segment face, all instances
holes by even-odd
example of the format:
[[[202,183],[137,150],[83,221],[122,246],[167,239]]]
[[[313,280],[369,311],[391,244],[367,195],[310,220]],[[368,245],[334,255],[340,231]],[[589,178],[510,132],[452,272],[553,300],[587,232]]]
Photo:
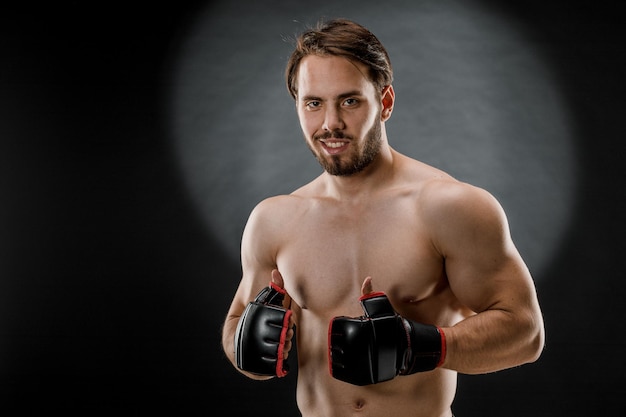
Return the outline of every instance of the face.
[[[367,71],[365,66],[340,57],[328,56],[323,57],[312,55],[303,59],[299,68],[297,82],[298,89],[297,108],[300,124],[309,147],[323,168],[332,175],[346,176],[360,172],[372,163],[380,151],[382,143],[382,123],[383,119],[382,112],[390,113],[390,109],[382,110],[385,105],[381,93],[377,92],[373,83],[366,77]],[[388,94],[394,94],[390,86],[385,91],[391,90]]]

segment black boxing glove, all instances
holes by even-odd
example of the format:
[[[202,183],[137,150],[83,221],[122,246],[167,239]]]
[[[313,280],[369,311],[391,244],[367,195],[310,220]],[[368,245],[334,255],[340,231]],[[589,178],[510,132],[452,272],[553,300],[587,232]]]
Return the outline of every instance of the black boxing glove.
[[[284,377],[290,369],[283,357],[285,340],[292,311],[283,307],[283,302],[285,293],[284,289],[270,283],[270,285],[259,292],[255,300],[248,304],[239,321],[235,335],[235,355],[237,367],[242,370],[260,375]]]
[[[389,380],[398,375],[407,375],[432,370],[441,365],[445,358],[446,348],[445,335],[440,327],[418,323],[402,317],[395,312],[386,295],[380,291],[361,296],[360,301],[366,315],[356,318],[341,316],[332,319],[329,328],[329,366],[331,375],[336,379],[359,386],[378,383]]]

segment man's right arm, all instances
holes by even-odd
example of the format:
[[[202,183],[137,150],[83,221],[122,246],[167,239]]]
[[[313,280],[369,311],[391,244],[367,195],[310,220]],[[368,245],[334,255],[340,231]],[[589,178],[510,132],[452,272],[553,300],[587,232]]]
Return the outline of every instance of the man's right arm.
[[[235,341],[235,337],[240,320],[248,305],[264,288],[268,287],[270,280],[274,281],[279,288],[284,288],[282,278],[276,268],[275,258],[279,223],[275,221],[276,217],[268,215],[273,213],[271,200],[266,200],[258,205],[252,212],[244,230],[241,248],[242,270],[242,277],[225,319],[222,331],[222,346],[227,357],[238,371],[251,378],[260,380],[272,378],[270,376],[244,371],[237,364]],[[285,360],[291,345],[291,338],[293,334],[293,319],[287,316],[289,330],[284,334],[283,345],[285,351],[283,355]],[[290,301],[289,297],[285,294],[284,306],[288,306]],[[261,313],[257,311],[253,314],[264,314],[261,306]],[[246,335],[246,337],[254,337],[254,335]]]

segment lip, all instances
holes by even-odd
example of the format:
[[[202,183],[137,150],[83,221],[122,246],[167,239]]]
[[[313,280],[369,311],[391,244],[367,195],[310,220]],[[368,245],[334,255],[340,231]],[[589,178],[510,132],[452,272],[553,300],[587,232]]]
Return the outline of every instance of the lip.
[[[323,148],[328,154],[333,155],[338,154],[346,150],[349,144],[349,141],[336,139],[325,139],[320,141]],[[331,144],[335,146],[330,146]],[[337,147],[336,145],[341,145]]]

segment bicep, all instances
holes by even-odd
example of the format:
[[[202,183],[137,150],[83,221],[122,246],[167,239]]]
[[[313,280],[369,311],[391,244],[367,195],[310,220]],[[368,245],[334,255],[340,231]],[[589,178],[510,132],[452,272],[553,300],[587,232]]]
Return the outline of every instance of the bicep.
[[[271,278],[271,271],[276,268],[276,255],[280,237],[280,220],[275,214],[275,205],[270,201],[263,201],[253,209],[243,231],[241,246],[241,259],[242,275],[228,315],[238,316],[242,313],[249,301],[253,300],[261,289],[269,285]]]
[[[464,185],[445,205],[445,209],[440,211],[441,217],[440,222],[445,225],[438,232],[438,242],[445,260],[446,273],[452,290],[459,301],[475,312],[479,312],[489,309],[498,309],[512,311],[528,301],[532,287],[532,279],[528,270],[511,239],[508,223],[503,209],[493,196],[481,189]]]

